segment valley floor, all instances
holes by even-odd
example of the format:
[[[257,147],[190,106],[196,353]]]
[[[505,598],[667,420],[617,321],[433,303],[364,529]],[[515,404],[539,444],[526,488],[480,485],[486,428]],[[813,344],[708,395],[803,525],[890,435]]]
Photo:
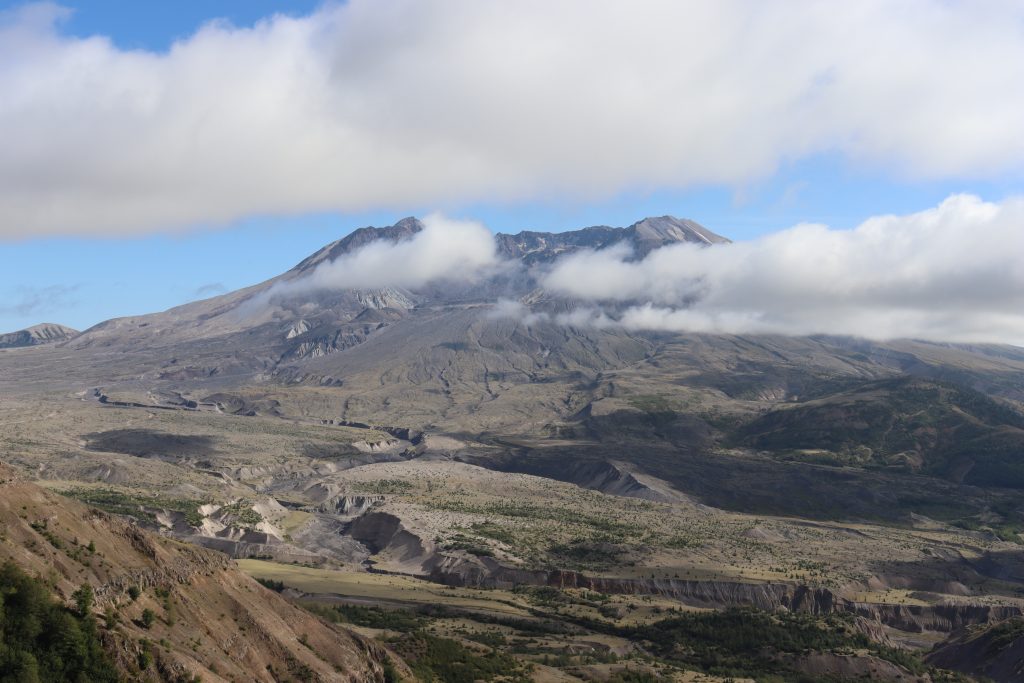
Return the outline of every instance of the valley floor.
[[[196,408],[148,405],[145,396],[106,397],[88,392],[0,400],[0,457],[43,485],[105,511],[130,516],[163,535],[220,550],[238,559],[245,572],[280,587],[289,601],[362,631],[428,671],[436,654],[449,647],[483,678],[501,675],[487,667],[511,668],[506,680],[683,681],[804,676],[810,681],[869,674],[880,680],[936,680],[924,658],[932,648],[959,633],[1024,615],[1024,549],[987,529],[970,530],[919,514],[900,524],[756,514],[713,508],[622,459],[606,458],[590,488],[548,477],[501,470],[503,448],[523,449],[525,440],[499,440],[318,419],[313,415],[232,415],[216,404]],[[761,632],[803,633],[808,643],[744,641],[722,651],[698,645],[702,632],[718,644],[739,627],[762,619]],[[589,448],[581,440],[551,439],[530,449],[536,451]]]

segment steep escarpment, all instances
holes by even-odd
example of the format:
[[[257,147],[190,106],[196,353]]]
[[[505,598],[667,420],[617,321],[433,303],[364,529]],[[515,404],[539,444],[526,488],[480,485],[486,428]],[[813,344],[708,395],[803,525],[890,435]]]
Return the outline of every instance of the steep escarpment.
[[[400,517],[384,512],[369,512],[355,519],[347,531],[350,536],[364,545],[390,568],[417,574],[433,553],[432,544],[408,528]]]
[[[233,562],[224,555],[146,532],[130,521],[103,513],[19,479],[10,469],[0,465],[0,562],[11,560],[24,571],[43,578],[64,601],[85,584],[95,593],[94,612],[101,617],[103,641],[125,676],[143,676],[151,680],[175,681],[199,675],[205,681],[245,680],[270,682],[287,678],[317,681],[383,681],[387,653],[379,646],[349,632],[327,624],[291,605],[238,571]]]
[[[928,605],[889,604],[859,602],[847,599],[826,588],[817,588],[793,582],[766,583],[658,578],[624,578],[589,576],[579,572],[562,570],[528,570],[505,566],[491,558],[476,558],[471,561],[453,557],[440,557],[431,568],[430,579],[449,585],[489,588],[513,588],[519,585],[547,586],[562,589],[582,589],[607,594],[660,596],[699,608],[751,607],[761,610],[799,612],[823,616],[833,614],[846,613],[908,633],[935,632],[948,633],[973,625],[993,623],[1022,615],[1021,608],[1008,605],[1000,606],[968,602]]]

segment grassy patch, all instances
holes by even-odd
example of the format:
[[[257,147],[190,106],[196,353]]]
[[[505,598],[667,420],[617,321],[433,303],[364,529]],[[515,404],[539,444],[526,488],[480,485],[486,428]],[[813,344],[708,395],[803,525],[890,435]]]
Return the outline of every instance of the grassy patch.
[[[383,495],[386,494],[401,494],[408,493],[415,489],[415,485],[407,481],[396,479],[381,479],[373,481],[353,483],[352,488],[357,492]]]
[[[408,662],[414,674],[422,681],[442,683],[475,683],[479,681],[506,681],[510,683],[526,683],[530,680],[525,667],[512,657],[493,649],[485,653],[475,651],[454,640],[436,636],[420,631],[391,641],[392,648]]]
[[[64,491],[64,495],[77,499],[91,506],[110,513],[137,518],[155,523],[155,511],[167,510],[183,514],[187,523],[195,527],[202,523],[203,517],[198,510],[205,502],[193,500],[172,498],[125,492],[113,489],[77,488]]]

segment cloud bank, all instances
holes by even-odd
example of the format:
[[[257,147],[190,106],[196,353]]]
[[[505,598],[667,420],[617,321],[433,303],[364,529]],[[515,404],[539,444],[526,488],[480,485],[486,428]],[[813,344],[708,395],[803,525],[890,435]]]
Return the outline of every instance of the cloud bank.
[[[76,38],[60,33],[61,8],[40,4],[0,14],[0,238],[63,234],[126,234],[235,220],[243,216],[571,196],[588,200],[628,189],[742,183],[771,174],[779,164],[818,153],[837,153],[851,160],[918,177],[991,177],[1024,170],[1024,4],[954,0],[861,1],[805,0],[782,4],[745,0],[611,2],[606,0],[453,1],[449,0],[352,0],[300,18],[272,17],[248,29],[212,22],[163,53],[119,49],[104,37]]]
[[[641,260],[629,260],[629,252],[620,247],[574,254],[560,259],[542,281],[547,289],[614,308],[615,324],[629,329],[719,333],[829,334],[858,336],[873,339],[914,338],[941,341],[1024,343],[1024,198],[1012,198],[994,204],[969,195],[954,195],[935,208],[909,215],[875,217],[848,232],[808,223],[753,241],[718,245],[708,248],[687,244],[662,247]]]

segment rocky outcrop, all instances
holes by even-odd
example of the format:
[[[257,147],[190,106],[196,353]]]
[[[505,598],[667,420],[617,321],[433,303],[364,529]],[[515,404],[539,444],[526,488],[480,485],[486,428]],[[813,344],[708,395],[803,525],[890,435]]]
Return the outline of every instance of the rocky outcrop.
[[[370,429],[386,433],[401,441],[405,441],[412,445],[417,445],[421,444],[426,435],[420,430],[413,429],[406,427],[402,427],[382,425],[373,425],[366,423],[341,419],[322,419],[320,424],[351,427],[359,429]]]
[[[343,495],[322,502],[317,509],[321,512],[334,513],[342,516],[353,517],[362,515],[386,500],[384,495]]]
[[[379,441],[370,442],[363,440],[353,442],[352,446],[357,450],[364,453],[392,453],[401,451],[410,445],[409,443],[398,439],[383,439]]]
[[[311,328],[310,324],[305,319],[300,319],[290,326],[285,336],[286,340],[289,340],[310,330]]]
[[[320,554],[291,544],[272,541],[262,543],[257,540],[247,540],[213,536],[195,535],[185,538],[190,542],[203,547],[218,551],[228,557],[236,559],[256,558],[261,559],[271,559],[278,562],[289,563],[318,564],[325,562],[327,558]]]
[[[249,398],[233,394],[220,392],[204,397],[198,405],[205,406],[211,406],[220,412],[233,415],[244,416],[269,415],[277,416],[281,414],[279,401],[274,399],[254,398]]]
[[[367,309],[393,310],[412,309],[415,305],[415,297],[408,292],[395,288],[388,287],[379,289],[365,290],[355,290],[356,300]]]
[[[379,323],[349,324],[332,328],[319,327],[314,329],[304,331],[288,337],[291,345],[288,351],[282,356],[282,360],[295,360],[317,358],[348,349],[363,343],[371,334],[387,325],[384,321]]]

